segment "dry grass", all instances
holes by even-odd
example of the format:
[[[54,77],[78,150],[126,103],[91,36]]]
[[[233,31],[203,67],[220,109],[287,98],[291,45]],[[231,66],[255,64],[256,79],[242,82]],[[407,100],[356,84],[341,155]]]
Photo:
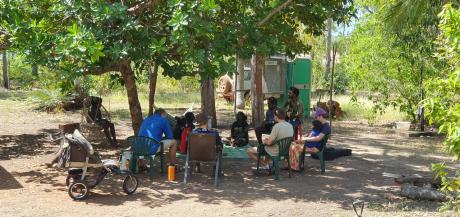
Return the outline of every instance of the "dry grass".
[[[372,111],[373,103],[365,97],[358,97],[357,102],[353,102],[350,95],[338,95],[333,97],[333,101],[334,100],[340,103],[342,109],[347,114],[340,120],[347,121],[358,121],[367,123],[371,125],[383,125],[391,123],[398,121],[409,120],[406,114],[399,111],[399,109],[390,107],[386,109],[383,113],[375,113]],[[311,102],[315,102],[318,100],[313,98]]]

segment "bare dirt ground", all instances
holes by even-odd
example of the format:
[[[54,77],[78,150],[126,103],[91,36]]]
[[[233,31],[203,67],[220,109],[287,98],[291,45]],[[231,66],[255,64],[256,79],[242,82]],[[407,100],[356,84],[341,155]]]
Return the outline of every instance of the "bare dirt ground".
[[[246,161],[223,161],[224,176],[218,189],[212,186],[211,167],[205,167],[202,174],[196,174],[188,185],[183,184],[183,172],[178,174],[177,182],[169,182],[159,175],[151,182],[144,173],[139,175],[141,182],[140,187],[134,195],[123,194],[119,177],[109,176],[91,192],[90,197],[85,201],[80,202],[72,201],[68,195],[65,184],[66,170],[47,169],[43,164],[48,161],[58,147],[57,143],[51,141],[50,134],[56,133],[58,124],[80,122],[80,113],[68,113],[52,114],[30,111],[30,106],[21,101],[8,100],[0,98],[0,216],[158,216],[162,215],[171,216],[355,216],[352,206],[353,201],[361,199],[366,202],[363,216],[454,216],[453,213],[437,213],[440,203],[427,201],[415,201],[398,197],[399,188],[391,178],[383,177],[382,173],[431,175],[429,163],[446,161],[449,166],[458,169],[460,165],[453,163],[448,155],[441,152],[441,138],[405,138],[386,128],[370,127],[354,122],[333,122],[333,135],[330,141],[331,147],[345,147],[353,149],[353,155],[326,162],[326,174],[319,174],[319,161],[308,158],[306,171],[294,174],[292,178],[288,178],[286,170],[282,172],[281,180],[277,181],[271,176],[254,176],[251,171],[252,162]],[[117,134],[125,148],[128,144],[123,140],[132,133],[129,121],[123,120],[116,124]],[[107,158],[117,159],[118,153],[106,144],[96,144],[94,148]],[[226,127],[230,118],[230,112],[219,110],[219,125]],[[222,128],[224,137],[229,131]],[[254,135],[252,130],[251,135],[254,143]]]

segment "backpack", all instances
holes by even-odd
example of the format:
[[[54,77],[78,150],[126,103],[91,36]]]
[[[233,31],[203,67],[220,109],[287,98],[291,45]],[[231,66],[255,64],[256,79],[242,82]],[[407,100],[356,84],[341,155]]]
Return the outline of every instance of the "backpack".
[[[324,160],[333,160],[340,157],[347,156],[351,156],[352,152],[352,150],[351,149],[341,148],[332,148],[326,147],[324,154]],[[318,154],[312,154],[311,157],[315,159],[319,159],[320,158],[316,155]]]

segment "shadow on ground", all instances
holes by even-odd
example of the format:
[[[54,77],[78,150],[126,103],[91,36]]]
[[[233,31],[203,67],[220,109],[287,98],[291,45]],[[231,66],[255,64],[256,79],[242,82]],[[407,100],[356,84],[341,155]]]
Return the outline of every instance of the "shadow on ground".
[[[9,135],[0,135],[0,160],[7,160],[12,158],[16,158],[22,156],[30,156],[46,154],[52,153],[54,151],[52,146],[53,142],[52,142],[50,134],[54,134],[57,133],[57,129],[44,129],[38,134],[31,134]]]
[[[0,186],[0,190],[16,189],[23,188],[23,186],[15,179],[14,175],[13,175],[6,170],[6,169],[1,166],[0,167],[0,175],[1,179]]]
[[[281,181],[275,181],[272,176],[254,176],[251,170],[252,162],[229,160],[223,162],[224,177],[222,177],[218,188],[213,187],[213,179],[210,175],[213,166],[208,165],[203,167],[203,173],[194,174],[187,186],[183,184],[183,171],[177,175],[177,183],[167,182],[165,177],[156,176],[153,180],[149,180],[145,174],[138,174],[141,185],[136,193],[128,196],[122,192],[122,177],[114,176],[109,176],[91,192],[90,197],[84,202],[104,206],[115,206],[122,205],[128,202],[139,201],[144,205],[152,208],[164,206],[176,201],[185,200],[191,200],[206,204],[221,204],[229,202],[239,207],[255,206],[262,200],[292,200],[298,202],[307,202],[318,203],[330,201],[340,205],[343,210],[352,210],[352,202],[358,199],[363,199],[368,204],[384,204],[389,202],[383,197],[385,193],[389,192],[397,194],[398,189],[392,179],[381,176],[383,172],[402,174],[413,174],[430,175],[428,168],[430,163],[439,160],[431,155],[425,155],[426,151],[438,148],[437,138],[431,138],[437,145],[428,145],[419,149],[407,144],[411,144],[419,141],[410,139],[389,137],[378,132],[371,132],[375,136],[370,136],[351,130],[352,127],[338,127],[331,141],[332,145],[338,145],[353,148],[353,155],[326,162],[326,174],[319,174],[319,161],[308,158],[306,164],[308,169],[301,173],[294,173],[292,178],[288,178],[286,170],[282,172]],[[0,136],[1,160],[22,156],[41,155],[57,149],[42,144],[49,143],[44,133],[37,135]],[[4,168],[2,172],[12,184],[9,188],[22,188],[19,183],[14,184],[14,180],[19,177],[27,183],[40,184],[44,185],[48,188],[67,194],[67,188],[64,183],[66,172],[62,171],[39,169],[31,171],[8,173]],[[411,210],[428,211],[435,211],[441,205],[436,202],[419,202],[400,199],[395,203],[409,204]],[[113,148],[105,143],[94,143],[95,148],[105,158],[117,159],[118,154]],[[123,147],[129,147],[125,140],[120,140]],[[183,165],[182,158],[179,163]]]

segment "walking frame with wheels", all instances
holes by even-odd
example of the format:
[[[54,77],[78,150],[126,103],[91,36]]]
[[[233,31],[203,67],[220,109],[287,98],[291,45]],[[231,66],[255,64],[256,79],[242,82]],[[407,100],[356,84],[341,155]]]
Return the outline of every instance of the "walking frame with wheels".
[[[124,192],[129,195],[136,191],[139,183],[137,178],[129,171],[125,170],[121,170],[114,160],[107,159],[101,160],[97,152],[95,152],[92,146],[81,134],[77,129],[71,134],[66,134],[64,137],[65,141],[64,150],[60,160],[65,160],[65,167],[69,168],[66,183],[68,187],[68,193],[71,198],[75,200],[83,200],[88,197],[90,189],[95,187],[109,174],[124,176],[123,187]]]

